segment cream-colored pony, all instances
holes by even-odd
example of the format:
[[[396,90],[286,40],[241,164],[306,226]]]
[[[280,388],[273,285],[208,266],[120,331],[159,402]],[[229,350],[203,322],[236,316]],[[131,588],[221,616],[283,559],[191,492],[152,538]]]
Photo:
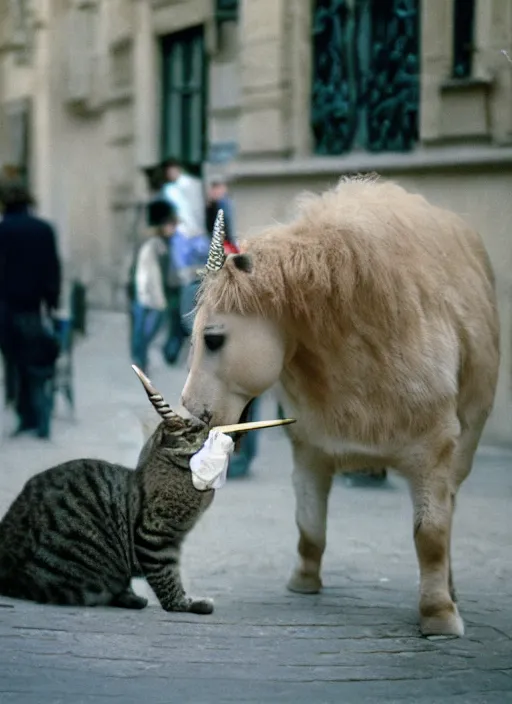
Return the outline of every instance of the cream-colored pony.
[[[480,236],[456,215],[431,205],[423,198],[409,193],[393,183],[361,178],[344,180],[335,189],[302,199],[297,219],[292,224],[275,226],[245,243],[241,255],[212,254],[202,288],[194,328],[190,371],[181,400],[191,413],[215,424],[237,422],[249,401],[276,384],[285,413],[298,419],[288,430],[293,447],[299,562],[287,586],[293,591],[313,593],[321,589],[320,566],[326,542],[326,510],[334,469],[392,466],[409,481],[414,507],[414,537],[420,568],[420,619],[423,634],[463,634],[464,628],[456,606],[450,563],[450,538],[456,491],[471,470],[474,452],[493,404],[499,364],[499,327],[492,270]]]

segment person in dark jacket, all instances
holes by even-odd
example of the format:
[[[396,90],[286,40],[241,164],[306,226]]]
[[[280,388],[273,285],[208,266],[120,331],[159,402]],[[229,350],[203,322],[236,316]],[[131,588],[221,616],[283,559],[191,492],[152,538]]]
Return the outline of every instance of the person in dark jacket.
[[[225,242],[229,245],[230,253],[235,252],[237,247],[234,228],[234,221],[233,204],[229,194],[226,180],[222,176],[217,176],[212,178],[209,185],[206,209],[206,221],[208,234],[211,238],[218,211],[223,209],[224,219]]]
[[[43,311],[49,316],[58,308],[61,283],[61,269],[54,230],[50,224],[31,213],[32,197],[21,183],[12,182],[0,188],[0,201],[3,211],[3,218],[0,223],[0,348],[4,362],[6,390],[6,402],[15,404],[19,422],[16,433],[35,431],[41,437],[49,437],[49,423],[47,408],[43,408],[42,386],[52,376],[59,349],[57,339],[44,324]]]

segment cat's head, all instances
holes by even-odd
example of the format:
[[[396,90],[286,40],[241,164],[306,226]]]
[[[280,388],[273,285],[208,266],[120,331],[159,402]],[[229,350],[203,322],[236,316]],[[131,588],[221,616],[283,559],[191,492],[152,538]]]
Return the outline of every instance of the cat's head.
[[[161,422],[146,442],[140,453],[136,469],[139,473],[139,486],[143,487],[145,498],[152,504],[154,512],[172,516],[173,526],[182,531],[189,531],[195,524],[199,517],[211,505],[215,493],[213,489],[199,490],[194,486],[190,464],[191,459],[202,447],[208,435],[208,428],[193,419],[184,419],[178,417]]]
[[[209,428],[205,423],[193,417],[185,418],[174,412],[142,371],[133,366],[153,406],[162,420],[147,438],[139,456],[136,469],[139,473],[139,481],[144,488],[144,494],[158,513],[159,508],[172,516],[175,527],[185,531],[190,530],[203,512],[211,505],[214,495],[214,489],[198,490],[194,485],[189,461],[203,446],[208,436]]]
[[[209,428],[194,418],[187,419],[176,416],[160,422],[156,428],[146,441],[140,453],[137,465],[138,469],[147,463],[149,459],[159,457],[166,458],[169,463],[183,470],[190,471],[190,460],[202,447],[208,436]]]
[[[190,466],[190,459],[201,449],[208,437],[211,428],[201,420],[193,417],[185,418],[174,412],[164,398],[154,387],[146,375],[136,366],[132,365],[144,388],[153,406],[163,420],[145,442],[138,459],[137,469],[146,470],[150,468],[154,472],[157,465],[167,472],[178,470],[177,479],[183,488],[189,484],[198,493],[214,493],[210,488],[204,491],[196,490],[193,484]],[[240,433],[294,422],[291,418],[284,420],[258,421],[215,428],[222,433],[237,437]]]
[[[160,509],[172,516],[174,526],[180,530],[187,531],[191,529],[199,517],[210,505],[214,496],[214,489],[200,491],[193,485],[190,459],[200,450],[208,436],[209,430],[205,424],[194,418],[184,418],[173,412],[145,375],[134,367],[153,405],[163,419],[148,437],[139,455],[137,466],[139,484],[144,490],[144,495],[158,513]]]

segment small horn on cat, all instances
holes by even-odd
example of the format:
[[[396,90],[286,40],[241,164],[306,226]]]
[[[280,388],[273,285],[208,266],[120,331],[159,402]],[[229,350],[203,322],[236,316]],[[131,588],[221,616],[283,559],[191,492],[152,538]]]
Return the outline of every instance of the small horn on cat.
[[[169,420],[177,415],[171,408],[160,393],[155,389],[149,379],[136,365],[132,364],[132,368],[139,378],[152,404],[160,416],[165,420]]]
[[[212,272],[220,270],[224,265],[226,258],[224,247],[225,234],[224,223],[224,214],[222,209],[219,209],[216,218],[213,229],[213,232],[206,266],[206,270]]]
[[[214,429],[225,434],[235,432],[244,432],[291,424],[296,422],[297,419],[289,418],[287,419],[261,421],[255,421],[235,424],[215,427]]]

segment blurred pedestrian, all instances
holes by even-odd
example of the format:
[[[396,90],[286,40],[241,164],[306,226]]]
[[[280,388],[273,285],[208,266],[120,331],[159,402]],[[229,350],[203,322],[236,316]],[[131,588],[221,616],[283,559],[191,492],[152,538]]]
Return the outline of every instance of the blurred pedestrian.
[[[148,192],[148,198],[149,202],[161,199],[161,191],[166,181],[162,164],[154,164],[152,165],[141,169],[146,178],[146,184]]]
[[[141,169],[146,179],[147,200],[135,204],[135,216],[130,235],[132,247],[127,264],[127,281],[126,290],[128,302],[129,320],[129,341],[133,338],[134,317],[133,313],[136,293],[135,288],[135,270],[140,248],[146,239],[148,228],[156,227],[158,223],[152,221],[152,212],[158,213],[158,207],[154,212],[149,208],[149,204],[162,199],[161,190],[164,183],[163,170],[161,164],[155,164]]]
[[[228,191],[227,180],[221,176],[215,176],[210,181],[208,189],[206,208],[206,225],[210,238],[212,235],[214,226],[219,210],[223,210],[224,219],[225,241],[225,247],[226,253],[237,253],[238,247],[235,236],[234,217],[234,212],[233,203]]]
[[[51,384],[59,351],[59,344],[49,322],[58,308],[61,284],[61,266],[57,250],[55,231],[49,223],[30,212],[34,202],[28,191],[21,182],[13,181],[3,185],[0,191],[0,200],[4,216],[0,224],[0,344],[4,365],[6,384],[6,402],[14,404],[18,419],[18,426],[15,433],[34,432],[43,438],[49,437],[52,394]]]
[[[205,203],[202,180],[184,172],[182,164],[178,159],[171,157],[162,162],[163,184],[161,191],[161,196],[176,208],[178,215],[180,232],[184,235],[190,237],[206,235],[205,210]]]
[[[132,361],[146,373],[148,362],[148,352],[150,345],[166,320],[169,303],[173,296],[180,286],[180,280],[172,262],[169,241],[176,233],[178,222],[177,211],[165,200],[154,200],[147,205],[148,237],[139,248],[134,266],[132,287],[133,291],[132,313],[133,317],[131,348]]]
[[[203,269],[208,257],[210,242],[206,235],[186,236],[178,226],[177,232],[170,242],[172,266],[177,272],[180,283],[179,295],[172,301],[169,307],[169,335],[164,350],[164,355],[168,363],[172,364],[177,361],[186,337],[190,337],[191,331],[188,313],[192,310],[195,304],[195,297],[200,281],[199,271]]]
[[[205,215],[204,210],[205,206],[202,181],[185,172],[181,161],[177,158],[170,156],[161,163],[162,177],[162,187],[159,195],[177,209],[179,230],[182,237],[200,237],[206,235]],[[164,348],[164,356],[168,364],[174,364],[178,359],[187,332],[182,323],[181,312],[181,296],[183,289],[181,285],[169,298],[168,313],[168,336]],[[171,262],[174,255],[174,243],[169,243],[171,250]],[[169,274],[173,276],[172,269]]]

